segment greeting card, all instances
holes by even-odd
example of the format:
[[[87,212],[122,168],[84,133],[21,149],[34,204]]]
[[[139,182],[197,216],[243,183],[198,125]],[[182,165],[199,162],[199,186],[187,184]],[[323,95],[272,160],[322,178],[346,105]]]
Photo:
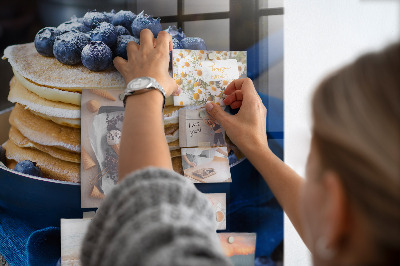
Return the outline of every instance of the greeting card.
[[[247,71],[247,51],[216,51],[194,50],[175,49],[172,51],[173,59],[173,76],[177,84],[181,86],[182,91],[179,96],[174,96],[174,106],[203,105],[210,101],[218,103],[223,107],[224,91],[231,81],[235,79],[246,77]]]

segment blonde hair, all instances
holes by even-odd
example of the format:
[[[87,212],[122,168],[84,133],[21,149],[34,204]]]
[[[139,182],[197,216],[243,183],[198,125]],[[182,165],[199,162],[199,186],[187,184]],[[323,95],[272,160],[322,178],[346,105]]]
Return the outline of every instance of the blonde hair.
[[[346,66],[324,80],[319,86],[314,94],[313,101],[313,139],[321,159],[322,167],[331,169],[337,172],[341,179],[348,198],[363,214],[371,229],[371,234],[380,262],[386,265],[393,265],[400,261],[400,43],[387,47],[383,52],[366,54],[351,64]]]

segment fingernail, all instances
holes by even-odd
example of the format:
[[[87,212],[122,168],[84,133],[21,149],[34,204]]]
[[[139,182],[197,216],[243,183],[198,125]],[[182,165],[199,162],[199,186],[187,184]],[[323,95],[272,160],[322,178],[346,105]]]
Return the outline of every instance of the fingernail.
[[[214,107],[212,103],[211,102],[207,102],[206,106],[205,107],[208,112],[210,112]]]
[[[179,95],[182,91],[181,87],[178,85],[177,94]]]

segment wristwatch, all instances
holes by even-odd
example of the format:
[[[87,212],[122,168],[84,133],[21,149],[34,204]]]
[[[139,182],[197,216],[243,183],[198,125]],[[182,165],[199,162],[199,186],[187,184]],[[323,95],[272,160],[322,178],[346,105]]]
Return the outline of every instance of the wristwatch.
[[[119,95],[120,100],[123,101],[124,106],[125,108],[126,102],[126,98],[136,93],[139,94],[149,91],[154,89],[160,91],[163,96],[163,108],[164,108],[166,96],[165,90],[163,88],[154,78],[150,77],[141,77],[132,80],[127,84],[127,88],[124,91],[124,92]]]

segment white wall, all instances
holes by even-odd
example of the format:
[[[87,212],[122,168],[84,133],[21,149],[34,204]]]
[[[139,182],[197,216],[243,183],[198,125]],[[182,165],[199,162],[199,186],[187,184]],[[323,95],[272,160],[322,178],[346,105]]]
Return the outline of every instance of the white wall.
[[[285,36],[285,83],[284,97],[285,105],[285,162],[291,166],[295,171],[304,176],[306,160],[309,148],[311,120],[310,115],[310,97],[313,90],[324,75],[352,60],[365,51],[380,49],[392,41],[399,40],[400,30],[400,2],[396,0],[381,1],[377,0],[337,0],[333,1],[323,0],[285,0],[284,26]],[[285,265],[311,265],[309,254],[290,223],[285,216]]]

